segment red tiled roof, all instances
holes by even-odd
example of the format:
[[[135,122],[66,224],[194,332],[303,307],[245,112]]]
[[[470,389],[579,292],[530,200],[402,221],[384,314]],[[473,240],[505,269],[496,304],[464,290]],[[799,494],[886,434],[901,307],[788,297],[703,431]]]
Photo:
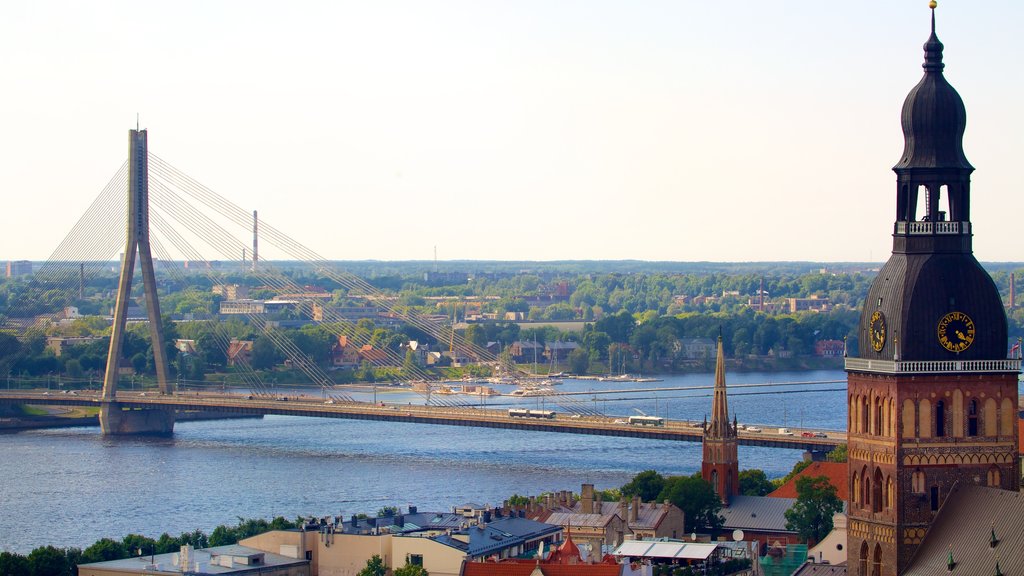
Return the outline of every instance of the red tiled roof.
[[[769,497],[784,498],[797,498],[796,479],[802,477],[812,477],[825,476],[836,489],[838,498],[842,501],[847,501],[849,496],[849,485],[847,477],[848,463],[822,462],[814,462],[792,478],[786,483],[768,495]]]
[[[617,564],[577,564],[573,565],[555,564],[538,564],[534,561],[506,561],[502,562],[466,562],[461,576],[529,576],[538,566],[545,576],[620,576],[621,566]]]
[[[1024,419],[1018,419],[1018,425],[1019,445],[1018,450],[1020,454],[1024,454]]]

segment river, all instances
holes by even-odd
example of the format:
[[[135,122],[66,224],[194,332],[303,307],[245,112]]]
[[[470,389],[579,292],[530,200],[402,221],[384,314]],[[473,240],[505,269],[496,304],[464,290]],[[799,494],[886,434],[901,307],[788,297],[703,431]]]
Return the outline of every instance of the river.
[[[700,469],[701,445],[694,443],[386,422],[272,416],[252,419],[176,423],[173,438],[102,437],[97,427],[27,431],[0,435],[0,549],[24,553],[43,545],[86,547],[104,536],[118,539],[131,532],[153,537],[200,529],[208,533],[218,524],[233,524],[241,517],[373,514],[384,505],[417,505],[420,510],[446,510],[466,502],[496,505],[511,494],[532,495],[554,490],[579,490],[582,483],[592,483],[599,489],[619,487],[642,470],[654,469],[665,475],[694,473]],[[846,430],[845,373],[839,369],[825,371],[727,374],[730,410],[741,423]],[[689,374],[651,383],[566,380],[558,392],[659,388],[657,392],[574,395],[575,400],[610,415],[655,414],[673,419],[702,420],[711,409],[711,390],[662,390],[667,388],[711,386],[713,374]],[[803,455],[797,450],[739,447],[740,469],[761,468],[771,477],[783,476]],[[496,408],[514,404],[559,409],[548,400],[492,397],[485,404]],[[377,389],[376,397],[387,402],[411,402],[419,398],[409,392]],[[765,387],[743,385],[789,382],[815,383]],[[464,396],[447,396],[444,401],[475,402]],[[373,399],[372,391],[351,394],[359,399]]]

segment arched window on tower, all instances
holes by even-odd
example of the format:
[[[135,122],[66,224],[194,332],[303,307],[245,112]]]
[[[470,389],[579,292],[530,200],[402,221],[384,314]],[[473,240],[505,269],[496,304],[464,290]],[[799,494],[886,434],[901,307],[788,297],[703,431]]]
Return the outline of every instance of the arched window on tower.
[[[854,505],[861,505],[862,501],[860,495],[861,486],[861,482],[859,473],[855,471],[852,478],[852,497]]]
[[[872,480],[871,505],[872,512],[881,512],[884,500],[883,491],[883,478],[880,469],[876,468]]]
[[[952,399],[950,433],[955,438],[963,437],[964,433],[964,415],[963,392],[958,388],[953,390]]]
[[[936,402],[935,413],[935,436],[940,438],[946,436],[945,407],[945,403],[942,399]]]
[[[913,216],[910,220],[915,221],[930,221],[929,212],[929,191],[925,185],[919,185],[917,189],[916,200]]]
[[[862,576],[867,576],[868,572],[868,558],[869,548],[868,544],[865,540],[862,544],[860,552],[858,574]]]
[[[967,415],[967,432],[969,437],[974,437],[978,435],[978,410],[977,399],[971,399],[968,404]]]
[[[874,548],[874,552],[872,562],[872,576],[881,576],[882,554],[880,544],[876,543]]]
[[[951,216],[949,190],[947,185],[941,185],[937,200],[938,207],[937,220],[940,221],[944,221],[949,220]]]
[[[987,486],[997,488],[1001,487],[1001,473],[998,467],[992,466],[987,473]]]
[[[997,405],[995,399],[990,397],[985,400],[983,417],[984,435],[987,436],[997,436],[998,432],[997,427],[998,423],[997,416]]]
[[[720,494],[719,485],[719,478],[717,470],[712,470],[711,475],[710,482],[716,494]]]
[[[932,417],[931,404],[929,399],[925,398],[920,400],[919,413],[920,421],[918,429],[921,438],[932,438],[932,428],[931,419]]]
[[[903,428],[902,435],[904,439],[908,439],[916,437],[915,425],[916,423],[916,413],[914,401],[908,398],[904,400],[902,411],[902,422]]]
[[[1015,433],[1015,423],[1017,419],[1017,411],[1014,407],[1014,402],[1009,399],[1004,397],[1001,404],[1000,425],[1000,436],[1013,436]]]
[[[861,479],[861,501],[862,507],[867,508],[870,506],[871,485],[871,481],[867,467],[866,466],[862,468]]]
[[[933,511],[938,511],[940,502],[939,499],[939,488],[937,485],[933,485],[930,489],[930,509]]]
[[[874,405],[874,409],[873,413],[874,419],[874,425],[872,433],[877,436],[882,436],[882,431],[883,413],[882,406],[883,400],[879,397],[876,396],[873,401]]]
[[[887,476],[886,481],[886,493],[887,497],[886,502],[886,506],[887,510],[892,511],[895,506],[895,495],[896,497],[895,483],[892,476]]]
[[[919,494],[923,494],[925,491],[925,476],[924,472],[920,469],[916,469],[912,474],[911,478],[912,482],[912,492]]]
[[[865,434],[870,433],[869,421],[870,409],[869,399],[867,395],[862,396],[860,411],[861,417],[860,431]]]

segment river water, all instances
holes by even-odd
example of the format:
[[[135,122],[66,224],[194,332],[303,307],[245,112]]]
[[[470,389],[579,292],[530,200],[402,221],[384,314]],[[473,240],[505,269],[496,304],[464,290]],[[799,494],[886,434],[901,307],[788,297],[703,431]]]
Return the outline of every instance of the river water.
[[[694,443],[462,427],[294,417],[269,416],[261,420],[253,419],[177,423],[172,438],[102,437],[97,427],[30,431],[0,435],[0,549],[24,553],[43,545],[86,547],[104,536],[118,539],[131,532],[153,537],[200,529],[208,533],[218,524],[234,524],[241,517],[373,514],[384,505],[417,505],[420,510],[444,510],[468,502],[496,505],[511,494],[532,495],[554,490],[579,490],[581,483],[592,483],[599,489],[619,487],[642,470],[654,469],[665,475],[690,474],[700,469],[701,445]],[[826,371],[728,374],[729,407],[741,423],[846,430],[845,373],[839,369]],[[623,417],[641,412],[675,419],[702,420],[711,408],[711,389],[671,390],[667,388],[711,386],[711,373],[668,377],[657,383],[566,381],[556,391],[576,392],[658,388],[655,392],[588,394],[572,397],[580,406]],[[740,446],[740,469],[761,468],[771,477],[784,476],[802,456],[800,451]],[[493,397],[484,402],[493,409],[513,405],[560,410],[549,399]],[[423,401],[411,392],[377,389],[376,399],[396,403]],[[443,401],[475,402],[466,396],[446,396]],[[351,393],[358,399],[373,400],[373,391]],[[802,384],[746,386],[794,382]]]

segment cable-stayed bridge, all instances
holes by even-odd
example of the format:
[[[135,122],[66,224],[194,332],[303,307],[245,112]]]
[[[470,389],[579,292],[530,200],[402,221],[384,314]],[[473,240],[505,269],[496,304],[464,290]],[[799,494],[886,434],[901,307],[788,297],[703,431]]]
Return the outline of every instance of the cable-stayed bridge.
[[[325,402],[315,403],[294,399],[286,405],[243,357],[237,358],[235,374],[250,393],[243,397],[175,395],[169,373],[156,272],[180,286],[187,286],[198,276],[215,285],[224,282],[217,263],[246,261],[246,251],[251,249],[246,274],[276,294],[288,294],[302,317],[322,319],[320,326],[358,346],[368,344],[369,335],[329,306],[325,306],[259,253],[268,249],[342,288],[349,300],[363,300],[451,348],[452,352],[471,361],[499,366],[496,356],[466,339],[449,323],[415,313],[363,279],[340,268],[280,230],[207,187],[149,151],[146,130],[129,131],[129,156],[37,273],[33,280],[57,296],[50,303],[70,305],[82,297],[82,288],[90,277],[109,271],[113,260],[120,260],[120,274],[102,391],[94,397],[54,397],[44,393],[7,392],[0,399],[0,403],[43,403],[100,406],[100,423],[105,434],[171,433],[176,410],[216,409],[248,414],[292,414],[310,416],[375,419],[699,441],[704,430],[669,420],[656,429],[622,426],[622,420],[605,416],[583,398],[569,394],[549,394],[544,401],[560,410],[544,420],[511,419],[511,412],[472,409],[458,400],[431,393],[432,373],[406,360],[400,352],[384,345],[371,361],[381,366],[402,367],[402,379],[425,382],[418,389],[424,404],[396,411],[382,410],[374,403],[358,402],[337,387],[329,370],[303,352],[293,340],[255,311],[242,313],[246,320],[319,389]],[[134,287],[141,283],[159,395],[146,397],[118,392],[121,360]],[[819,450],[837,444],[837,438],[771,438],[749,434],[740,443]],[[214,339],[225,353],[231,348],[231,338],[220,322],[212,322]],[[239,239],[252,233],[252,245]]]

